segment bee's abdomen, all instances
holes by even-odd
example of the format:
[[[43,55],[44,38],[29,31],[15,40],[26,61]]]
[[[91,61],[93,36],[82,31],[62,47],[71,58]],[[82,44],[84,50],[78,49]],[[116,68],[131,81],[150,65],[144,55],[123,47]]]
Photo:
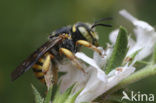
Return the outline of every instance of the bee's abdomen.
[[[45,59],[41,58],[36,62],[37,63],[33,65],[32,68],[34,73],[38,80],[39,79],[42,83],[46,83],[45,82],[44,76],[46,74],[42,71],[43,67],[44,60]]]

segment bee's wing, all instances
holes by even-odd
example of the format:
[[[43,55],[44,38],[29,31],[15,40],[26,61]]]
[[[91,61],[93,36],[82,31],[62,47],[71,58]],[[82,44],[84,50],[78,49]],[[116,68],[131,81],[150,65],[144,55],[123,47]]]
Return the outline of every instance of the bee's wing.
[[[12,81],[16,80],[19,76],[20,76],[26,71],[30,69],[37,61],[40,57],[53,47],[60,41],[63,39],[59,37],[54,37],[45,43],[33,53],[19,65],[11,74]]]

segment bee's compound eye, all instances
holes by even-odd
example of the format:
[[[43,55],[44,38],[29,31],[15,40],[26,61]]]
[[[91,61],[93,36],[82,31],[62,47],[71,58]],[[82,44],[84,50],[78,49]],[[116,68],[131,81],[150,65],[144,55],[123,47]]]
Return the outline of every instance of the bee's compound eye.
[[[92,31],[91,30],[91,34],[95,40],[99,40],[99,37],[97,33]]]
[[[78,29],[81,34],[82,36],[83,34],[83,38],[84,37],[88,40],[86,41],[92,42],[92,38],[88,32],[85,27],[78,27]]]
[[[89,35],[87,30],[83,27],[78,27],[78,29],[83,36],[85,37]]]

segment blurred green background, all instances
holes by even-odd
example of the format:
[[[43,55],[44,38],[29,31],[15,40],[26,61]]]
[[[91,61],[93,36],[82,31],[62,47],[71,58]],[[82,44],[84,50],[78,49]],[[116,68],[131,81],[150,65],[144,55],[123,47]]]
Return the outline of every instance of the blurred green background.
[[[108,43],[108,34],[114,29],[119,27],[119,25],[123,25],[129,28],[130,23],[125,23],[126,20],[118,15],[118,11],[122,9],[126,9],[135,16],[140,19],[144,20],[148,22],[155,27],[156,22],[155,17],[156,19],[156,6],[155,8],[156,0],[5,0],[1,0],[0,5],[0,65],[0,103],[33,103],[33,97],[32,90],[30,84],[32,83],[44,94],[45,87],[35,78],[31,70],[27,72],[14,82],[11,82],[10,73],[15,69],[17,65],[38,47],[46,41],[49,33],[56,29],[67,25],[72,24],[78,21],[89,22],[94,22],[94,21],[104,17],[113,17],[113,21],[105,21],[109,24],[113,24],[113,28],[98,27],[97,31],[100,37],[100,45],[104,46],[107,41]],[[156,93],[156,89],[155,88],[156,84],[155,80],[156,76],[153,76],[138,82],[128,87],[132,90],[140,91],[143,93]]]

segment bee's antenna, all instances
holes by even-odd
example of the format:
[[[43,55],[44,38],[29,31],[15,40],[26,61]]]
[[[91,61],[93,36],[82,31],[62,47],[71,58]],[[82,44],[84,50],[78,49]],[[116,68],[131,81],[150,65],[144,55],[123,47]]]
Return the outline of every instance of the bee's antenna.
[[[110,17],[107,17],[109,18],[103,18],[94,22],[95,23],[91,26],[91,30],[92,29],[97,26],[101,26],[112,27],[112,25],[108,24],[106,24],[98,23],[106,20],[112,20],[114,18]]]
[[[112,25],[110,24],[94,24],[91,26],[91,30],[92,29],[97,26],[103,26],[108,27],[112,27]]]
[[[114,19],[112,17],[108,17],[106,18],[102,18],[94,22],[94,24],[96,24],[102,21],[110,20]]]

